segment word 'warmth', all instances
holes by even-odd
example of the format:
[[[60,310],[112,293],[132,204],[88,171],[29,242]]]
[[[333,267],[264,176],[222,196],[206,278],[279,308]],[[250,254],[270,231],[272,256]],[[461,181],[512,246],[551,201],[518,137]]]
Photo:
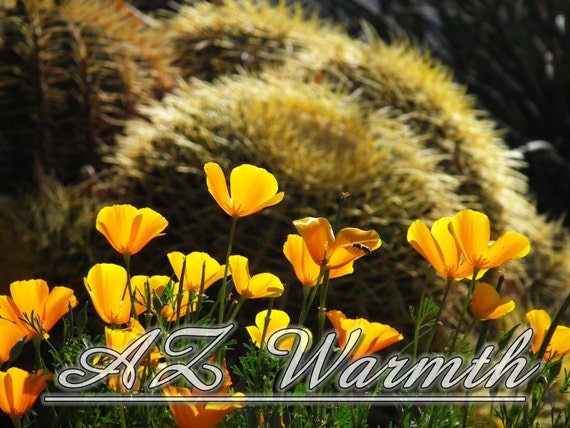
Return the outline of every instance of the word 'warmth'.
[[[336,342],[336,332],[329,332],[315,349],[309,351],[311,336],[302,328],[286,328],[272,334],[267,343],[267,351],[276,357],[288,357],[288,362],[280,374],[276,388],[281,391],[290,390],[297,382],[305,381],[308,391],[315,390],[336,376],[335,384],[338,389],[344,391],[366,391],[379,386],[383,391],[438,390],[447,391],[456,389],[471,390],[478,388],[492,389],[503,386],[509,389],[514,389],[529,381],[540,370],[540,362],[531,364],[526,356],[532,340],[532,332],[530,328],[511,340],[501,353],[495,345],[487,345],[475,357],[468,359],[459,355],[424,355],[414,359],[409,356],[394,355],[383,361],[377,355],[368,355],[350,361],[351,352],[358,344],[363,331],[357,329],[351,333],[343,351],[335,352]],[[209,358],[231,337],[236,328],[235,323],[222,326],[185,326],[168,333],[161,351],[166,358],[172,360],[149,379],[145,387],[149,392],[182,378],[192,387],[204,392],[214,392],[222,387],[224,380],[224,370]],[[132,390],[140,381],[138,367],[145,362],[151,352],[162,339],[161,328],[155,328],[136,339],[122,353],[106,347],[96,347],[84,350],[78,360],[79,367],[66,368],[57,374],[57,384],[65,390],[85,390],[97,385],[109,377],[118,377],[125,390]],[[291,350],[280,348],[280,342],[291,337],[296,338]]]

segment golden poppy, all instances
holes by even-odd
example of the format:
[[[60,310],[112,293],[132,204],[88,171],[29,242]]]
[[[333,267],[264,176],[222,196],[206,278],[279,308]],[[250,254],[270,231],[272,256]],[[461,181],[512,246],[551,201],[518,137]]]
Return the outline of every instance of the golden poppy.
[[[419,220],[414,221],[408,229],[407,236],[407,240],[415,250],[423,256],[442,277],[447,278],[453,278],[457,280],[472,276],[473,272],[473,266],[463,260],[461,256],[461,252],[453,236],[450,232],[448,227],[452,219],[451,217],[442,217],[434,222],[430,231],[425,224]],[[480,271],[478,277],[482,276],[485,271]]]
[[[457,243],[465,260],[475,268],[479,270],[486,270],[496,267],[509,260],[523,257],[527,255],[530,249],[530,243],[528,239],[519,233],[507,231],[494,242],[490,241],[490,225],[488,217],[484,214],[473,210],[463,210],[454,216],[449,225],[450,231],[454,237]]]
[[[172,289],[167,292],[169,293],[163,293],[163,297],[165,295],[171,296],[164,304],[161,314],[167,321],[171,322],[186,315],[189,311],[192,312],[196,309],[197,300],[196,296],[192,296],[188,290],[184,289],[180,290],[180,282],[172,283]],[[194,297],[191,303],[190,301],[190,297]]]
[[[183,282],[183,288],[190,291],[199,292],[203,280],[203,289],[205,290],[217,281],[223,277],[225,265],[221,265],[213,258],[206,253],[202,252],[195,252],[185,255],[180,252],[172,252],[167,255],[174,272],[179,280]],[[184,263],[185,261],[184,278],[181,278]]]
[[[335,238],[331,225],[328,220],[324,218],[307,217],[293,222],[298,232],[302,237],[313,260],[318,266],[329,269],[337,269],[342,267],[367,254],[381,246],[381,241],[376,231],[372,230],[365,231],[360,229],[350,227],[341,229]]]
[[[193,404],[187,403],[173,402],[169,404],[175,421],[180,428],[192,428],[196,427],[207,428],[215,428],[224,417],[233,411],[244,407],[243,403],[235,402],[227,404],[221,403]],[[187,397],[191,398],[192,394],[188,388],[177,387],[170,385],[162,389],[164,395],[171,397]],[[236,393],[231,397],[244,397],[243,393]]]
[[[281,296],[284,290],[283,284],[276,276],[270,273],[263,273],[257,274],[251,277],[249,271],[248,258],[238,255],[234,255],[229,257],[229,266],[236,291],[243,297],[248,299],[252,299],[270,297],[272,298]]]
[[[53,379],[53,374],[36,374],[28,372],[16,367],[11,367],[5,372],[0,372],[0,409],[11,418],[18,418],[26,414],[33,406],[36,400],[46,387],[48,381]]]
[[[339,346],[344,349],[352,332],[361,328],[361,334],[360,339],[352,352],[352,359],[356,359],[362,356],[371,354],[403,339],[403,335],[390,326],[375,322],[370,322],[364,318],[348,319],[341,311],[331,310],[326,313],[336,332]]]
[[[123,329],[112,329],[105,326],[105,332],[106,346],[120,353],[124,351],[131,343],[147,332],[136,319],[131,318],[127,327]],[[150,353],[149,358],[144,358],[136,368],[138,373],[138,379],[130,390],[138,391],[140,384],[140,380],[143,374],[144,367],[150,359],[151,366],[156,367],[163,356],[156,346]],[[122,368],[119,374],[110,376],[107,383],[111,390],[124,393],[128,390],[120,379],[123,375],[125,368]]]
[[[300,235],[296,235],[290,234],[284,244],[283,251],[286,257],[293,267],[296,275],[302,285],[312,287],[316,285],[320,275],[321,267],[313,260],[303,239]],[[334,278],[339,277],[353,273],[353,261],[339,268],[330,270],[329,278]]]
[[[166,287],[170,281],[170,277],[163,275],[146,276],[144,275],[136,275],[131,278],[131,285],[133,289],[134,297],[134,302],[137,315],[141,314],[147,310],[147,301],[146,299],[147,291],[146,287],[148,282],[149,291],[151,299],[151,311],[155,312],[152,300],[153,296],[161,297],[163,294]]]
[[[122,205],[115,205],[102,208],[97,215],[96,224],[96,229],[104,235],[115,250],[122,254],[132,255],[137,253],[153,239],[159,236],[164,235],[163,230],[168,226],[168,221],[161,215],[155,211],[149,208],[138,209],[131,205],[126,204]]]
[[[472,313],[482,320],[488,320],[500,318],[508,313],[513,311],[515,307],[515,303],[507,296],[501,298],[499,294],[494,287],[487,283],[483,282],[476,282],[473,290],[471,307]]]
[[[558,360],[570,352],[570,328],[558,325],[555,330],[543,356],[544,361],[550,360],[551,355],[553,360]],[[531,352],[536,353],[539,351],[546,334],[551,324],[551,319],[545,310],[531,310],[526,315],[527,322],[529,323],[534,333],[534,338]]]
[[[290,322],[290,317],[286,312],[279,310],[273,309],[270,314],[270,319],[268,323],[266,319],[269,310],[265,310],[258,313],[255,318],[255,325],[245,327],[255,345],[260,348],[263,331],[267,322],[266,332],[264,339],[264,346],[267,344],[268,340],[272,334],[282,329],[287,328]],[[294,343],[294,337],[289,338],[285,338],[278,343],[279,348],[285,350],[291,350]],[[309,330],[305,329],[309,335],[311,334]]]
[[[67,287],[57,286],[50,291],[47,282],[38,278],[24,281],[16,281],[10,284],[11,297],[3,296],[4,304],[0,304],[0,316],[17,324],[22,328],[26,336],[26,341],[39,334],[45,337],[49,337],[48,333],[58,320],[68,312],[70,307],[76,307],[78,303],[73,290]]]
[[[91,298],[94,307],[101,320],[108,324],[123,324],[128,322],[131,315],[131,300],[128,289],[127,280],[127,272],[123,267],[115,264],[101,263],[95,265],[90,269],[86,278],[84,278],[84,283]]]
[[[249,164],[244,164],[234,168],[230,174],[230,191],[228,188],[225,177],[221,168],[217,163],[209,162],[204,165],[208,190],[220,207],[230,216],[243,217],[256,213],[265,208],[280,203],[284,196],[283,192],[277,193],[278,183],[274,176],[266,170]]]
[[[21,339],[24,338],[28,339],[28,333],[24,326],[5,317],[7,311],[3,311],[2,308],[6,308],[10,304],[8,300],[9,296],[0,296],[0,336],[2,339],[0,342],[0,365],[10,359],[10,353],[15,344]],[[14,311],[10,309],[10,313],[14,313]]]

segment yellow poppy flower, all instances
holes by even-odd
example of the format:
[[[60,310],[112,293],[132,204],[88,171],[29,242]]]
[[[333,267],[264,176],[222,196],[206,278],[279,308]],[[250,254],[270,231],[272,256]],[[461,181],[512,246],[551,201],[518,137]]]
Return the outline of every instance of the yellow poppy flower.
[[[343,350],[347,343],[351,333],[357,329],[361,329],[361,333],[360,340],[352,352],[352,359],[356,359],[362,356],[371,354],[403,339],[403,335],[390,326],[375,322],[370,322],[364,318],[348,319],[341,311],[331,310],[326,313],[336,332],[339,345]]]
[[[172,297],[164,303],[161,314],[167,321],[171,322],[186,315],[188,311],[193,312],[196,308],[197,300],[198,300],[196,296],[192,296],[188,290],[180,290],[180,282],[172,283],[172,289],[168,294]],[[194,297],[191,303],[190,301],[190,297]],[[180,299],[180,303],[178,303],[178,299]],[[163,298],[164,300],[164,293]]]
[[[179,281],[182,281],[181,277],[184,261],[186,263],[184,271],[183,288],[190,291],[200,292],[202,276],[204,276],[204,291],[214,283],[223,277],[225,265],[221,265],[213,258],[206,253],[202,252],[193,252],[185,256],[180,252],[172,252],[167,255],[171,265]]]
[[[170,281],[170,277],[163,275],[146,276],[144,275],[136,275],[131,278],[131,284],[135,298],[135,309],[138,316],[147,310],[147,305],[146,296],[147,292],[146,287],[147,282],[148,282],[151,299],[151,309],[154,313],[155,311],[152,300],[153,295],[160,297],[163,295],[165,288]]]
[[[136,319],[131,318],[127,327],[123,329],[112,329],[105,326],[105,332],[106,346],[120,353],[124,351],[132,342],[147,332]],[[120,379],[123,374],[124,368],[122,368],[119,374],[109,377],[107,383],[111,390],[125,393],[127,390]],[[149,354],[151,366],[156,367],[163,356],[156,346]],[[139,377],[131,390],[138,391],[140,384],[140,379],[143,374],[144,367],[148,361],[147,357],[143,359],[137,369]]]
[[[61,286],[56,286],[50,291],[46,281],[39,279],[16,281],[10,284],[11,297],[3,295],[0,304],[0,316],[19,325],[26,334],[26,342],[41,332],[44,337],[49,337],[48,333],[58,320],[69,311],[69,306],[73,307],[77,306],[78,302],[72,289]]]
[[[532,348],[532,353],[537,353],[541,346],[547,332],[551,324],[551,319],[545,310],[531,310],[526,315],[527,322],[529,323],[534,333],[534,338]],[[543,356],[544,361],[550,360],[551,354],[553,354],[552,360],[558,360],[570,352],[570,328],[558,325]]]
[[[300,235],[296,235],[290,234],[285,243],[283,249],[284,254],[293,267],[296,275],[302,285],[312,287],[316,285],[320,274],[321,267],[317,265],[311,256],[303,239]],[[329,278],[336,278],[353,273],[353,261],[339,268],[330,270]]]
[[[127,283],[127,272],[123,267],[115,264],[100,263],[92,267],[84,281],[87,290],[92,300],[93,305],[100,318],[107,324],[123,324],[128,322],[131,314],[131,297],[130,299]]]
[[[33,406],[36,400],[46,387],[48,381],[53,379],[53,374],[36,374],[28,372],[16,367],[11,367],[5,372],[0,372],[0,409],[11,418],[18,418],[26,414]]]
[[[179,428],[192,428],[196,427],[207,428],[215,428],[224,417],[233,411],[244,407],[243,403],[219,404],[215,403],[199,404],[190,404],[177,402],[169,403],[173,417]],[[184,388],[172,386],[167,386],[162,390],[164,395],[172,397],[187,397],[192,395],[188,388]],[[244,397],[243,393],[236,393],[232,397]]]
[[[376,231],[372,230],[365,231],[357,228],[347,228],[341,229],[335,238],[331,225],[328,220],[324,218],[307,217],[293,222],[298,232],[302,237],[313,260],[318,266],[329,269],[337,269],[342,267],[367,254],[381,246],[381,241]]]
[[[208,190],[222,209],[230,216],[243,217],[256,213],[265,208],[280,203],[284,196],[283,192],[277,193],[278,183],[274,176],[266,170],[249,164],[244,164],[234,168],[230,174],[230,192],[228,189],[225,177],[221,168],[216,162],[205,163],[204,170],[206,174]]]
[[[457,280],[472,276],[473,272],[473,266],[463,260],[461,256],[461,252],[453,236],[450,232],[448,227],[453,217],[442,217],[434,222],[430,231],[424,223],[419,220],[414,221],[408,229],[407,236],[407,240],[415,250],[423,256],[442,277],[447,278],[453,278]],[[482,276],[485,271],[480,271],[478,277]]]
[[[96,229],[104,235],[115,250],[122,254],[132,255],[138,253],[151,240],[159,236],[164,235],[163,230],[167,227],[168,223],[164,217],[155,211],[149,208],[138,209],[131,205],[126,204],[124,205],[115,205],[102,208],[97,215],[96,224]]]
[[[496,267],[509,260],[523,257],[527,255],[530,249],[530,243],[528,239],[522,235],[514,232],[507,231],[494,242],[490,241],[490,226],[488,217],[484,214],[473,210],[463,210],[455,215],[451,221],[449,227],[458,245],[465,260],[479,270],[486,270]]]
[[[261,273],[250,277],[248,259],[244,256],[234,255],[229,257],[229,264],[230,270],[236,291],[243,297],[248,299],[252,299],[269,297],[273,298],[281,296],[284,290],[283,284],[276,276],[270,273]]]
[[[272,334],[280,330],[288,327],[290,322],[290,318],[286,312],[273,309],[270,315],[270,319],[266,329],[266,333],[264,339],[264,347]],[[250,336],[254,344],[258,347],[260,347],[263,330],[266,324],[266,319],[268,310],[265,310],[258,313],[255,318],[255,325],[251,326],[246,326],[246,329]],[[290,351],[294,343],[294,337],[289,338],[285,338],[278,343],[278,348]],[[307,329],[304,329],[310,336],[311,332]]]
[[[494,287],[487,283],[483,282],[476,282],[473,290],[471,307],[472,313],[482,320],[488,320],[500,318],[508,313],[513,311],[515,307],[515,303],[507,296],[501,298],[499,294]]]

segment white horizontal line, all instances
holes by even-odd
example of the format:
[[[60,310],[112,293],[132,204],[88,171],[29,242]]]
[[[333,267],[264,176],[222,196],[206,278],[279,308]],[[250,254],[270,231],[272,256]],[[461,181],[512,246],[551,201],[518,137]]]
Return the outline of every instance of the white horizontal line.
[[[356,395],[349,396],[335,395],[320,396],[308,395],[292,395],[288,396],[278,395],[217,396],[213,395],[205,396],[198,396],[194,395],[182,396],[147,395],[142,394],[132,395],[96,395],[43,394],[41,398],[43,404],[92,405],[102,405],[107,404],[112,405],[121,404],[126,405],[183,403],[196,404],[215,403],[253,405],[269,404],[300,405],[325,404],[393,404],[404,403],[409,405],[434,404],[465,404],[512,403],[526,403],[526,396],[497,396],[433,395],[378,395],[374,396]]]

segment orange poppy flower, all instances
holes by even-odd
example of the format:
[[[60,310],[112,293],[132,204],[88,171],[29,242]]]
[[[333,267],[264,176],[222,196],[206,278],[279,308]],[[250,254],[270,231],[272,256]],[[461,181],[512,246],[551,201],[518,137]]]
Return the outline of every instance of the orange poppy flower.
[[[131,343],[147,332],[136,319],[131,318],[127,327],[123,329],[112,329],[105,326],[105,332],[106,346],[120,353],[124,351]],[[119,374],[110,376],[107,382],[108,386],[114,391],[124,393],[128,391],[120,379],[123,376],[124,368],[122,368]],[[148,361],[147,357],[143,359],[137,369],[138,375],[138,379],[130,390],[138,391],[140,384],[140,380],[143,374],[144,367]],[[149,354],[151,366],[156,367],[163,356],[156,346]]]
[[[335,238],[331,225],[328,220],[324,218],[307,217],[293,222],[298,232],[302,237],[313,260],[318,266],[329,269],[337,269],[342,267],[367,254],[381,246],[381,241],[376,231],[372,230],[365,231],[357,228],[347,228],[341,229]]]
[[[434,222],[430,231],[425,224],[419,220],[414,221],[408,229],[407,236],[407,240],[415,250],[423,256],[442,277],[447,278],[453,278],[457,280],[472,276],[473,272],[473,266],[463,260],[461,256],[461,252],[453,236],[450,232],[448,227],[453,217],[442,217]],[[484,272],[480,270],[478,277],[482,276]]]
[[[534,338],[532,348],[532,353],[537,353],[541,346],[547,332],[551,324],[551,319],[545,310],[531,310],[526,315],[527,322],[529,323],[534,333]],[[558,360],[570,352],[570,328],[558,325],[556,328],[544,355],[543,358],[546,361],[550,359],[551,355],[553,360]]]
[[[501,298],[499,294],[494,287],[487,283],[483,282],[476,282],[473,290],[471,307],[472,313],[482,320],[488,320],[500,318],[508,313],[513,311],[515,307],[515,303],[507,296]]]
[[[115,264],[101,263],[92,267],[84,281],[87,290],[92,300],[93,305],[101,320],[108,324],[123,324],[128,322],[131,315],[131,297],[130,299],[127,283],[127,272],[123,267]]]
[[[48,333],[58,320],[68,312],[70,307],[76,307],[78,303],[73,290],[67,287],[57,286],[50,291],[47,282],[38,278],[24,281],[16,281],[10,284],[11,296],[0,296],[0,316],[20,326],[26,337],[26,342],[41,333],[43,337],[49,337]]]
[[[495,241],[490,241],[490,225],[488,217],[484,214],[473,210],[463,210],[454,216],[449,225],[450,231],[454,237],[457,243],[465,260],[475,268],[479,270],[487,270],[496,267],[509,260],[523,257],[527,255],[530,249],[530,243],[528,239],[522,235],[514,232],[507,231]]]
[[[221,403],[219,404],[215,403],[199,404],[174,402],[169,404],[171,410],[175,421],[180,428],[192,428],[196,427],[207,428],[215,428],[224,417],[233,411],[245,407],[242,403],[237,402],[228,404]],[[165,395],[171,397],[187,397],[191,398],[192,394],[188,388],[184,388],[172,386],[167,386],[162,390]],[[244,397],[243,393],[236,393],[231,397]]]
[[[180,282],[183,266],[185,260],[185,264],[183,284],[184,289],[191,291],[199,292],[203,275],[204,287],[204,291],[214,283],[223,277],[225,265],[221,265],[213,258],[206,253],[202,252],[195,252],[185,255],[180,252],[172,252],[167,255],[175,274]]]
[[[0,336],[2,339],[0,342],[0,365],[10,359],[10,353],[15,344],[21,339],[28,337],[28,333],[24,326],[19,323],[4,318],[5,310],[3,314],[2,309],[14,303],[8,301],[9,297],[7,296],[0,296]],[[12,308],[9,313],[16,313]]]
[[[302,236],[290,234],[285,243],[283,249],[284,254],[293,267],[296,275],[302,285],[312,287],[316,285],[320,275],[321,267],[313,260],[305,243]],[[329,278],[336,278],[353,273],[353,261],[339,268],[330,270]]]
[[[147,303],[146,298],[147,292],[146,288],[148,283],[149,290],[151,298],[151,309],[154,313],[155,311],[152,300],[153,296],[161,297],[163,294],[166,287],[170,281],[170,277],[163,275],[146,276],[144,275],[136,275],[131,278],[131,285],[133,289],[135,304],[134,302],[137,315],[141,314],[147,310]]]
[[[274,275],[270,273],[263,273],[257,274],[251,277],[249,271],[248,258],[238,255],[234,255],[229,257],[229,266],[236,291],[244,298],[251,299],[271,297],[272,298],[281,296],[284,291],[283,283]]]
[[[403,335],[390,326],[375,322],[370,322],[364,318],[348,319],[341,311],[331,310],[326,313],[336,332],[339,346],[344,349],[352,332],[361,328],[361,333],[360,340],[352,352],[352,359],[356,359],[362,356],[371,354],[403,339]]]
[[[272,334],[280,330],[288,327],[290,322],[290,317],[286,312],[274,309],[271,311],[269,323],[267,323],[266,333],[264,339],[264,346],[266,345],[268,340]],[[263,331],[265,327],[268,310],[265,310],[258,313],[255,318],[255,325],[251,326],[245,326],[254,344],[260,348]],[[279,348],[285,350],[291,350],[295,340],[292,336],[291,338],[285,338],[279,342]],[[303,329],[310,335],[311,335],[310,331],[307,329]]]
[[[280,203],[284,196],[283,192],[277,193],[278,183],[274,176],[266,170],[249,164],[244,164],[234,168],[230,174],[230,192],[229,190],[222,169],[217,163],[209,162],[204,165],[208,190],[222,209],[230,216],[243,217],[256,213],[265,208]]]
[[[172,283],[172,289],[166,294],[172,297],[165,302],[161,312],[161,314],[167,321],[171,322],[186,315],[188,311],[192,312],[196,309],[197,299],[195,296],[192,302],[190,302],[191,294],[187,289],[180,290],[180,282]],[[178,303],[178,299],[180,299],[180,303]],[[164,297],[164,292],[162,296]]]
[[[18,418],[26,414],[33,406],[38,397],[46,387],[48,381],[53,379],[53,374],[39,374],[30,373],[16,367],[11,367],[5,372],[0,372],[0,409],[11,418]]]
[[[149,208],[138,209],[131,205],[126,204],[124,205],[115,205],[102,208],[97,215],[96,224],[96,229],[104,235],[115,250],[122,254],[132,255],[137,253],[153,239],[159,236],[164,235],[163,230],[167,227],[168,223],[164,217],[155,211]]]

